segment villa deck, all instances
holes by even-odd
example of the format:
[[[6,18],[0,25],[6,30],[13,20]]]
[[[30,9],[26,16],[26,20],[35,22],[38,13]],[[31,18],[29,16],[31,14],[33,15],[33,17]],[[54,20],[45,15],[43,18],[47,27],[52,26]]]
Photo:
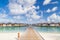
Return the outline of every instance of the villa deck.
[[[25,32],[25,33],[22,34],[24,35],[21,35],[20,40],[44,40],[42,36],[34,30],[32,28],[28,28]]]

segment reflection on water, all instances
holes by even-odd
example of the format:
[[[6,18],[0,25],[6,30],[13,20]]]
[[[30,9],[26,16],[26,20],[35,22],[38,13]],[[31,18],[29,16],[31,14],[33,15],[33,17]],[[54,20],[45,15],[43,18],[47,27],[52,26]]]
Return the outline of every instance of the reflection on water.
[[[24,32],[25,31],[27,27],[0,27],[0,32]],[[36,31],[41,32],[60,32],[60,27],[33,27]]]

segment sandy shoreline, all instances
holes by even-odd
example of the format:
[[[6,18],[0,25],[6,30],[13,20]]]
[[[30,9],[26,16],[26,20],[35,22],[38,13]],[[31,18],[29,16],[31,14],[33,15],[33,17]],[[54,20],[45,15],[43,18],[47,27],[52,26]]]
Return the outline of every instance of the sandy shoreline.
[[[60,33],[46,33],[40,32],[40,35],[46,40],[60,40]],[[6,33],[2,33],[1,31],[0,36],[0,40],[17,40],[17,32],[16,32],[10,33],[12,32]],[[21,34],[22,36],[22,33]]]
[[[60,40],[60,33],[40,33],[41,36],[46,40]]]

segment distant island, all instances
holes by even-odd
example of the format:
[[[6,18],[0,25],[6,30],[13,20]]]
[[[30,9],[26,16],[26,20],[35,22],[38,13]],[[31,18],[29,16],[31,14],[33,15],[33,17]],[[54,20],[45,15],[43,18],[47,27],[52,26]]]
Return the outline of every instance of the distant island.
[[[0,26],[21,26],[19,27],[27,26],[31,26],[29,25],[34,26],[41,26],[39,27],[46,26],[60,26],[60,23],[40,23],[32,24],[20,23],[0,23]]]

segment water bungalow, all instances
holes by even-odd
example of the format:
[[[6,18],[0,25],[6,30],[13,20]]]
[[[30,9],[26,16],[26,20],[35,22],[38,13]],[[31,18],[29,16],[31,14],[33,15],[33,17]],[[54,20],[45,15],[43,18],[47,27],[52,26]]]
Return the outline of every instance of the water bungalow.
[[[0,26],[29,26],[30,24],[18,23],[0,23]],[[60,23],[38,23],[36,24],[32,24],[32,26],[60,26]]]

